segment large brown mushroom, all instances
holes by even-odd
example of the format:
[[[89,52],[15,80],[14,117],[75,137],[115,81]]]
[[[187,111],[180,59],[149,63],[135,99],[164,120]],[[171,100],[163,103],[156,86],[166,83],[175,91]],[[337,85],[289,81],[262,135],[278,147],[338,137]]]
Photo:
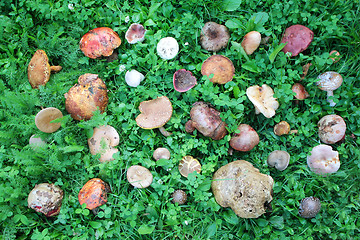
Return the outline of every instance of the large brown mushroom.
[[[218,51],[226,47],[230,38],[230,34],[226,26],[218,24],[214,22],[207,22],[202,29],[200,37],[200,43],[202,47],[206,50],[211,51]]]
[[[293,54],[290,56],[296,56],[301,52],[305,51],[312,41],[314,36],[314,33],[308,28],[302,25],[293,25],[286,29],[281,41],[281,43],[286,43],[285,47],[281,50],[286,53],[289,52]]]
[[[78,195],[78,199],[80,204],[81,205],[85,203],[87,209],[91,210],[95,209],[100,206],[104,205],[107,201],[107,195],[110,191],[111,193],[110,187],[107,183],[102,180],[98,178],[95,178],[91,179],[83,186]]]
[[[235,74],[235,70],[234,66],[232,62],[229,58],[226,57],[221,55],[213,55],[206,59],[202,65],[201,70],[201,74],[204,75],[208,76],[212,74],[213,74],[213,76],[210,80],[211,82],[220,84],[224,84],[232,80]]]

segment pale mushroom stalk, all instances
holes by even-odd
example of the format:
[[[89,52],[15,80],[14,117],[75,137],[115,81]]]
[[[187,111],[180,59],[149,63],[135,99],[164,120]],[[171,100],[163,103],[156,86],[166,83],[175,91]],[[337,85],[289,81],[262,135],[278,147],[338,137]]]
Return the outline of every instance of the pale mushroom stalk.
[[[327,101],[328,101],[330,106],[333,107],[337,104],[330,98],[334,96],[333,91],[327,91]]]
[[[172,133],[168,131],[162,126],[158,128],[160,129],[159,130],[162,135],[166,137],[168,137],[172,135],[174,133]]]
[[[333,93],[334,90],[338,89],[341,85],[343,81],[343,80],[342,76],[338,73],[336,72],[328,71],[318,76],[319,81],[317,82],[316,83],[318,87],[322,90],[327,92],[327,100],[332,108],[333,107],[336,105],[336,103],[330,98],[334,96]]]

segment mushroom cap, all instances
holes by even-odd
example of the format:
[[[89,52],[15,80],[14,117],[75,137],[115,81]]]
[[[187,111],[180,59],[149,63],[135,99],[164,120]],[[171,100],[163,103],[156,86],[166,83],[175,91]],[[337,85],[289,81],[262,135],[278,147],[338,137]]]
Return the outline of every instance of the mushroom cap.
[[[224,165],[215,172],[211,186],[215,199],[220,206],[225,207],[230,207],[239,217],[246,218],[256,218],[265,213],[267,207],[272,200],[272,190],[274,181],[271,176],[263,174],[249,162],[242,160],[237,160]]]
[[[342,140],[345,135],[346,128],[346,124],[342,117],[338,115],[327,115],[323,117],[322,117],[318,123],[319,131],[319,136],[321,141],[327,144],[333,144],[341,140]]]
[[[241,45],[244,49],[247,55],[251,55],[260,45],[261,41],[261,35],[259,32],[255,31],[251,31],[245,35],[241,44]]]
[[[226,47],[230,38],[230,34],[229,31],[226,26],[212,22],[207,22],[202,29],[200,37],[200,43],[202,47],[203,48],[208,51],[218,51]]]
[[[271,152],[268,157],[267,160],[268,165],[272,167],[275,167],[277,170],[282,171],[286,169],[289,163],[290,157],[289,153],[285,152],[287,151],[276,150],[272,152]]]
[[[171,155],[169,150],[166,148],[164,148],[160,147],[162,148],[157,148],[153,153],[153,157],[157,162],[160,159],[165,159],[169,160]]]
[[[211,82],[220,84],[224,84],[232,80],[235,74],[235,69],[233,64],[231,60],[228,58],[224,56],[220,55],[212,55],[203,62],[201,69],[201,74],[204,75],[208,76],[212,74],[214,74],[214,75],[210,80]]]
[[[44,147],[46,146],[46,142],[39,137],[35,137],[35,135],[32,135],[29,140],[29,144],[33,150],[34,149],[39,147],[42,148],[40,147]]]
[[[275,135],[280,136],[288,134],[290,131],[290,126],[286,121],[282,121],[280,122],[274,126],[274,131]]]
[[[49,81],[51,73],[50,69],[50,65],[48,61],[48,58],[44,50],[37,50],[30,61],[29,65],[28,66],[28,79],[33,89],[34,88],[38,88],[40,84],[41,85],[44,85]]]
[[[86,73],[86,74],[79,76],[78,83],[71,87],[67,94],[65,94],[66,102],[65,100],[66,109],[73,119],[78,120],[89,120],[93,116],[93,112],[99,108],[100,112],[103,113],[108,105],[108,98],[107,89],[105,83],[99,78],[97,74]]]
[[[343,79],[341,75],[339,73],[331,71],[328,71],[318,76],[318,79],[320,79],[317,83],[316,81],[317,86],[322,90],[327,91],[331,91],[335,90],[340,87],[343,81]]]
[[[83,186],[78,195],[78,199],[80,204],[81,205],[85,203],[87,209],[92,210],[100,206],[101,206],[107,202],[107,193],[111,192],[110,187],[107,183],[102,180],[98,178],[94,178],[92,179],[91,179]]]
[[[333,151],[331,146],[325,145],[318,145],[311,150],[310,156],[307,156],[307,165],[309,166],[310,170],[320,175],[325,175],[329,173],[333,173],[337,172],[340,167],[340,164],[339,155],[337,151]]]
[[[151,129],[158,128],[166,124],[170,119],[171,118],[173,109],[170,101],[166,96],[162,96],[155,99],[141,102],[139,106],[139,111],[140,109],[141,114],[136,117],[136,122],[139,127],[146,129]]]
[[[304,218],[312,218],[316,216],[320,210],[321,208],[321,203],[319,199],[315,197],[311,196],[312,197],[307,197],[301,200],[300,206],[299,209],[299,215]]]
[[[179,163],[179,166],[178,166],[180,174],[185,177],[188,177],[189,174],[195,171],[200,174],[201,170],[201,165],[199,161],[191,156],[184,156]]]
[[[36,185],[29,194],[27,199],[28,207],[34,209],[35,211],[43,213],[45,216],[49,217],[57,215],[60,211],[62,203],[63,195],[63,190],[59,187],[53,184],[46,183],[42,183]]]
[[[144,40],[146,31],[143,25],[135,23],[131,24],[125,35],[126,40],[131,44],[134,44],[138,42],[142,42]]]
[[[281,43],[286,43],[285,47],[281,50],[286,53],[291,51],[292,55],[292,56],[296,56],[301,52],[305,51],[312,41],[314,36],[314,33],[308,28],[302,25],[293,25],[288,28],[285,31],[282,38]]]
[[[136,70],[130,70],[132,71],[127,71],[125,75],[125,80],[128,85],[132,87],[137,87],[140,83],[142,81],[145,79],[145,76],[141,73]]]
[[[116,130],[116,129],[111,126],[107,125],[103,125],[94,129],[93,135],[92,137],[88,139],[88,143],[91,155],[95,155],[99,153],[101,155],[99,159],[100,163],[101,162],[111,161],[114,160],[113,155],[113,154],[118,152],[118,150],[119,149],[113,148],[119,144],[119,135]]]
[[[274,93],[274,92],[271,87],[265,84],[264,84],[260,87],[257,85],[247,88],[246,93],[250,101],[254,104],[256,111],[257,114],[261,112],[265,117],[270,118],[274,116],[275,114],[275,110],[279,107],[279,103],[277,102],[276,98],[273,97]]]
[[[240,124],[237,129],[241,132],[235,133],[233,137],[231,138],[230,142],[230,146],[234,149],[238,151],[243,151],[243,152],[252,150],[259,142],[259,136],[257,133],[250,125],[246,124]]]
[[[142,166],[138,165],[134,165],[130,167],[129,167],[127,171],[127,179],[129,183],[133,186],[137,188],[145,188],[151,185],[151,184],[153,180],[153,176],[151,172],[146,168]]]
[[[165,37],[160,40],[157,45],[157,53],[162,59],[169,60],[175,58],[179,50],[179,46],[177,41],[175,38],[171,37]]]
[[[181,92],[185,92],[189,90],[194,87],[197,83],[196,79],[192,74],[191,72],[184,69],[180,69],[175,72],[173,76],[173,84],[176,91]]]
[[[334,63],[336,63],[340,60],[341,56],[340,58],[340,54],[337,50],[333,50],[328,54],[330,55],[329,58],[332,59]]]
[[[114,49],[118,48],[121,44],[121,40],[118,34],[110,28],[106,27],[101,27],[90,30],[82,37],[80,41],[80,48],[83,53],[88,57],[94,59],[99,58],[102,56],[107,57],[112,54]]]
[[[62,112],[58,109],[53,107],[49,107],[49,108],[42,109],[42,110],[38,112],[35,118],[35,124],[40,131],[47,133],[51,133],[56,131],[61,127],[61,123],[52,123],[50,122],[56,119],[64,117],[63,116]]]
[[[178,203],[180,205],[185,204],[187,200],[187,195],[185,191],[181,190],[176,190],[172,193],[171,198],[172,196],[172,202],[174,203]]]
[[[308,93],[303,85],[299,83],[295,83],[292,87],[292,91],[296,93],[295,98],[299,100],[302,100],[307,98],[308,96],[309,98],[309,93]]]

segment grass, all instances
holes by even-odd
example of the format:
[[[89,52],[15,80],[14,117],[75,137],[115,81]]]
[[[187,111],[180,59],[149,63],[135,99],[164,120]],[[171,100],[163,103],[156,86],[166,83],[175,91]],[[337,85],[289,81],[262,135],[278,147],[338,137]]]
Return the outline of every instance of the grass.
[[[359,219],[360,117],[360,35],[360,5],[358,0],[321,1],[257,1],[245,0],[238,2],[229,0],[219,1],[190,0],[186,1],[61,1],[20,0],[0,3],[0,209],[1,239],[284,239],[358,239]],[[209,187],[213,174],[219,167],[238,159],[248,160],[263,173],[271,175],[274,179],[273,211],[255,219],[243,219],[236,216],[231,209],[219,207]],[[343,117],[347,125],[345,141],[331,146],[339,152],[341,163],[340,171],[328,177],[321,177],[311,172],[306,165],[306,157],[313,147],[320,144],[317,132],[317,122],[326,114],[337,114]],[[202,62],[213,54],[201,48],[199,41],[201,28],[209,20],[228,26],[231,38],[227,48],[217,53],[232,59],[236,69],[234,80],[224,85],[213,85],[200,72]],[[106,83],[110,100],[106,113],[96,112],[92,120],[79,122],[72,119],[65,109],[64,95],[77,81],[78,77],[85,73],[96,73]],[[190,106],[197,101],[207,101],[221,111],[221,117],[228,125],[229,134],[223,140],[215,141],[198,134],[186,134],[184,125],[189,118]],[[120,59],[110,63],[85,57],[78,47],[79,40],[87,31],[100,26],[110,27],[120,35],[122,43],[118,50]],[[147,130],[137,127],[135,120],[140,102],[163,95],[171,100],[174,110],[172,118],[164,127],[174,135],[163,137],[158,130]],[[48,219],[27,207],[27,196],[35,184],[49,182],[60,186],[65,192],[60,215]],[[89,153],[87,139],[93,128],[107,123],[118,130],[121,140],[114,161],[103,164]],[[280,51],[275,58],[269,58],[279,45],[283,31],[292,24],[302,24],[313,30],[315,37],[308,50],[296,57],[290,58]],[[79,204],[77,197],[79,191],[89,178],[100,177],[110,185],[112,190],[107,204],[101,207],[103,212],[96,216]],[[33,90],[27,80],[27,66],[36,49],[45,49],[52,65],[62,65],[63,71],[52,75],[47,85]],[[269,119],[254,113],[254,107],[244,94],[248,86],[265,84],[272,86],[280,104],[275,116]],[[228,154],[230,137],[240,123],[250,124],[259,134],[260,142],[251,152]],[[326,101],[326,93],[319,90],[314,83],[319,73],[332,70],[341,73],[345,83],[334,93],[337,106],[331,109]],[[63,112],[62,126],[57,132],[50,134],[39,132],[34,123],[34,118],[40,108],[56,107]],[[149,168],[155,179],[147,189],[135,189],[126,181],[126,168],[136,164]],[[270,36],[269,44],[260,46],[252,56],[244,56],[239,46],[244,35],[250,30],[257,30],[264,36]],[[172,76],[180,68],[189,69],[198,80],[198,85],[186,93],[178,93],[173,89]],[[175,59],[166,61],[156,55],[156,44],[162,37],[176,37],[181,50]],[[313,219],[304,219],[298,216],[299,201],[308,196],[317,196],[323,205],[320,213]],[[185,155],[195,156],[202,163],[202,173],[183,178],[177,170],[178,161]],[[291,85],[300,81],[302,66],[310,61],[313,65],[303,83],[311,97],[297,104],[293,100]],[[284,171],[280,172],[267,166],[266,157],[274,150],[285,150],[291,154],[290,166]],[[145,42],[133,45],[128,44],[123,36],[132,22],[140,22],[147,30]],[[137,89],[127,86],[124,80],[125,72],[134,68],[147,76]],[[282,120],[289,122],[291,128],[300,131],[297,135],[275,136],[272,127]],[[158,147],[167,147],[173,156],[166,164],[156,164],[152,159],[152,152]],[[188,204],[179,206],[171,203],[170,194],[178,188],[188,192]],[[27,143],[33,133],[47,140],[47,147],[34,150]],[[341,53],[341,60],[335,64],[327,57],[334,48]],[[125,65],[127,71],[120,72],[119,65]],[[74,10],[69,9],[68,4],[73,4]],[[124,22],[128,15],[131,21]]]

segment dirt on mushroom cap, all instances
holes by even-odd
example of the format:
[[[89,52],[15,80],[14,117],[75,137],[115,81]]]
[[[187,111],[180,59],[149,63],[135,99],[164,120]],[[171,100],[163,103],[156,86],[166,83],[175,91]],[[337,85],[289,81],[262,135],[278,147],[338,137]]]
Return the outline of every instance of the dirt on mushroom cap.
[[[92,210],[106,203],[107,201],[107,193],[111,192],[110,187],[107,183],[102,180],[98,178],[95,178],[91,179],[83,186],[78,195],[78,198],[80,205],[86,203],[86,208],[90,210]]]
[[[44,85],[49,81],[51,72],[49,61],[47,56],[44,50],[37,50],[30,61],[30,62],[28,66],[28,79],[33,89],[34,88],[38,88],[39,86],[40,85]]]

